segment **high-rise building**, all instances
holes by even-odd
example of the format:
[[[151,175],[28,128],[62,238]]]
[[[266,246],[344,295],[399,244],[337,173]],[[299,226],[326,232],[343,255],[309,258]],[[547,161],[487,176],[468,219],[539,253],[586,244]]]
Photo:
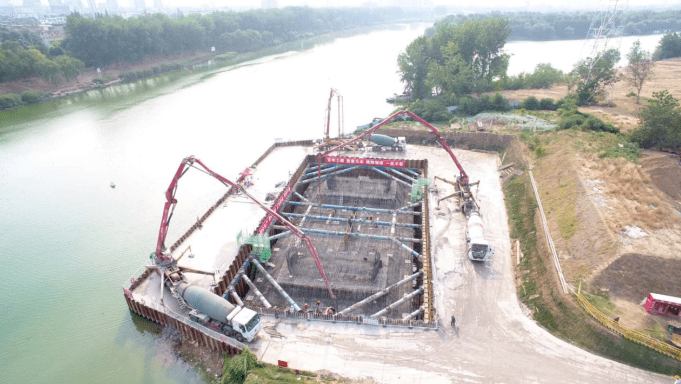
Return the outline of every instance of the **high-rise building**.
[[[106,0],[106,10],[109,12],[116,12],[118,9],[118,5],[117,0]]]
[[[134,0],[134,9],[137,11],[142,11],[146,9],[146,7],[145,0]]]
[[[261,6],[264,10],[265,9],[277,8],[277,1],[275,0],[261,0]]]
[[[162,1],[163,0],[155,0],[153,1],[154,7],[155,9],[159,10],[163,8]]]
[[[97,8],[96,1],[94,0],[87,0],[88,6],[89,9],[91,13],[92,13],[96,12]]]
[[[49,0],[48,2],[51,7],[54,6],[58,6],[63,5],[62,0]]]
[[[22,5],[25,7],[40,7],[41,5],[41,4],[40,0],[23,0]]]

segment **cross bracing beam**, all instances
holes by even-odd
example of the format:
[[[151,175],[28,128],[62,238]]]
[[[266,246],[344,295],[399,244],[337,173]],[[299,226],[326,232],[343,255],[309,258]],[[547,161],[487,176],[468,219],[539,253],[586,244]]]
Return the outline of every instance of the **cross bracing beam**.
[[[299,218],[303,218],[307,217],[308,220],[323,221],[346,222],[349,220],[353,223],[368,224],[373,224],[383,226],[390,226],[393,224],[391,222],[379,221],[363,220],[359,219],[352,219],[336,217],[330,217],[311,215],[306,215],[291,213],[282,213],[282,215],[286,217]],[[418,224],[402,223],[396,223],[395,226],[399,227],[418,228],[422,226]]]
[[[299,228],[302,232],[309,233],[326,235],[343,236],[348,235],[349,237],[368,238],[378,240],[388,240],[390,241],[395,240],[399,244],[401,244],[400,241],[416,243],[420,243],[422,239],[410,238],[401,238],[397,239],[386,236],[364,234],[343,232],[337,231],[330,231],[318,229],[304,228]],[[407,247],[405,249],[409,250],[415,256],[420,256],[419,254]],[[275,225],[274,228],[277,229],[285,229],[285,227]],[[281,234],[275,235],[276,236],[283,235]]]

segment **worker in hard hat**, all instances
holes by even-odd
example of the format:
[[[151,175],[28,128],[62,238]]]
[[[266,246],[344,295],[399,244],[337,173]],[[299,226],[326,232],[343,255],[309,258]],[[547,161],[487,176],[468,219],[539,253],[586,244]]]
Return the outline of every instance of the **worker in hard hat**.
[[[677,375],[675,376],[675,380],[674,384],[681,384],[681,376]]]
[[[456,314],[452,313],[451,318],[451,326],[454,327],[455,327],[456,319],[455,320],[455,315]]]
[[[304,305],[304,310],[306,313],[308,309],[308,305],[306,302]]]

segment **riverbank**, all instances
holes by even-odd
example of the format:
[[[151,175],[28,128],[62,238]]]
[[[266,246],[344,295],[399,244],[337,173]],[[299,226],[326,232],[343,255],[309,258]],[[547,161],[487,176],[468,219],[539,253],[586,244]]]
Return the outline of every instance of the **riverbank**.
[[[350,37],[381,30],[390,30],[407,28],[406,24],[396,23],[360,27],[347,30],[323,34],[312,37],[261,49],[257,51],[242,53],[230,60],[216,60],[217,53],[186,53],[162,57],[148,58],[137,64],[125,63],[120,63],[103,68],[98,73],[96,67],[89,68],[74,79],[62,79],[57,85],[38,77],[1,83],[0,84],[0,95],[7,94],[20,94],[26,91],[38,92],[46,95],[42,102],[95,89],[100,89],[121,83],[120,74],[125,72],[140,71],[160,66],[164,64],[172,64],[179,67],[176,71],[184,71],[192,72],[200,68],[209,70],[234,65],[268,56],[279,54],[291,51],[300,51],[310,49],[319,44],[329,43],[338,38]],[[155,77],[155,73],[147,77]]]

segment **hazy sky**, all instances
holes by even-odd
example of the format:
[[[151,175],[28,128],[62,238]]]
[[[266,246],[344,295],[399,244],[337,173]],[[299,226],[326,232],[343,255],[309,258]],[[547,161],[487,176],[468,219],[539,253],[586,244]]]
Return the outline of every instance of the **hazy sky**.
[[[530,10],[535,7],[572,8],[592,8],[596,4],[609,2],[609,0],[537,0],[483,0],[475,2],[460,0],[424,0],[434,5],[446,5],[460,7],[465,7],[473,4],[484,7],[526,7]],[[313,7],[334,6],[360,6],[366,3],[372,3],[380,5],[390,5],[400,2],[399,0],[277,0],[278,7],[297,5],[305,5]],[[261,0],[162,0],[164,7],[195,6],[202,4],[207,4],[219,7],[260,7]],[[670,7],[681,7],[681,0],[628,0],[629,6],[648,6],[654,4],[658,4]],[[118,0],[119,5],[123,7],[130,6],[134,0]],[[9,0],[16,5],[21,4],[21,0]],[[146,0],[148,6],[153,5],[153,0]],[[41,0],[46,6],[49,0]],[[105,0],[97,0],[97,3],[105,3]],[[627,1],[620,0],[621,4]]]

